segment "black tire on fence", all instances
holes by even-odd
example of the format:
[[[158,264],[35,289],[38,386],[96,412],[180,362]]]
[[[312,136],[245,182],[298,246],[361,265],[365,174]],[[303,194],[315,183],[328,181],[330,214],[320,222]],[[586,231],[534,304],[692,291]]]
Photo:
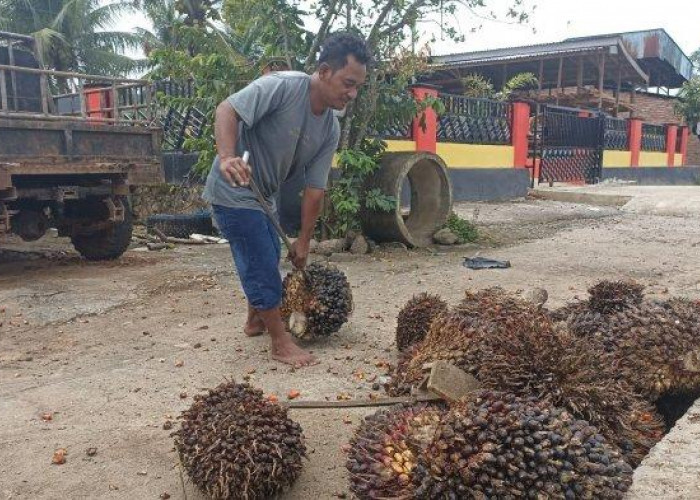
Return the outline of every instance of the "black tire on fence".
[[[120,199],[124,206],[124,221],[104,230],[71,236],[71,241],[74,247],[85,259],[93,261],[112,260],[121,256],[128,248],[131,242],[133,226],[133,215],[130,206],[126,197],[121,197]]]
[[[167,236],[179,238],[189,238],[192,233],[207,235],[213,235],[215,231],[213,226],[211,213],[206,211],[179,215],[163,214],[157,214],[147,217],[146,222],[146,227],[149,232],[154,232],[154,227]]]

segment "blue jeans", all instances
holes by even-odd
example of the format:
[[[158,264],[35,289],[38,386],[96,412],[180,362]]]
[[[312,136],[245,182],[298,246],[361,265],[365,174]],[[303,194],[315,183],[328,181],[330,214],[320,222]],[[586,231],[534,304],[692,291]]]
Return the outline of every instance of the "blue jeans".
[[[243,290],[249,302],[257,310],[268,310],[278,307],[282,302],[283,289],[279,265],[281,254],[280,240],[272,223],[264,212],[254,209],[232,208],[213,204],[213,213],[221,233],[229,242]]]

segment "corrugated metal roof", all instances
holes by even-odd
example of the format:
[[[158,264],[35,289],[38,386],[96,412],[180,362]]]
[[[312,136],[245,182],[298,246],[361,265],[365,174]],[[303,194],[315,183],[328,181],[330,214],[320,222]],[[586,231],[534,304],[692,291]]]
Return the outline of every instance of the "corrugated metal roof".
[[[553,57],[572,54],[591,52],[615,46],[619,47],[635,69],[649,81],[649,85],[656,86],[678,87],[692,76],[692,62],[664,29],[660,29],[606,34],[573,38],[558,42],[443,55],[431,57],[431,63],[436,67],[475,66],[503,62]]]
[[[478,64],[480,63],[513,59],[534,58],[570,52],[584,52],[593,51],[603,48],[620,45],[621,39],[615,35],[608,37],[601,37],[591,40],[577,40],[522,46],[452,54],[432,57],[431,62],[436,65]]]

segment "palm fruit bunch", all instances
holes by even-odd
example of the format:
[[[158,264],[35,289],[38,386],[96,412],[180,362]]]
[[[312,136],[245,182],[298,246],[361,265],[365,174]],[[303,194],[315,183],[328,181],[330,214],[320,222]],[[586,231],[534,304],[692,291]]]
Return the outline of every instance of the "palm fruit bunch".
[[[651,404],[635,393],[627,382],[619,379],[610,355],[594,340],[582,339],[555,328],[546,311],[514,295],[495,289],[468,294],[464,301],[447,314],[436,318],[425,340],[406,358],[401,360],[393,374],[389,392],[394,395],[404,394],[423,379],[423,364],[438,360],[447,360],[475,377],[484,388],[527,396],[532,395],[550,399],[553,403],[570,411],[575,417],[589,421],[624,453],[630,464],[637,465],[664,432],[663,421]]]
[[[530,397],[521,398],[510,394],[485,391],[476,395],[473,400],[456,404],[441,421],[432,442],[421,456],[414,474],[415,489],[412,498],[432,499],[541,498],[561,499],[592,498],[621,499],[632,482],[632,469],[624,460],[615,446],[608,443],[595,427],[546,401]]]
[[[347,447],[348,455],[346,466],[349,472],[351,492],[361,500],[383,498],[410,498],[414,488],[413,472],[419,457],[432,440],[436,429],[446,410],[441,406],[421,404],[413,405],[404,404],[388,409],[383,409],[365,418]]]
[[[284,279],[284,297],[281,309],[283,318],[289,325],[290,329],[298,338],[307,340],[317,336],[327,336],[339,330],[342,325],[346,323],[353,308],[352,292],[348,281],[344,273],[335,267],[323,265],[319,263],[312,263],[303,270],[295,270],[287,275]]]
[[[394,396],[404,395],[410,392],[412,386],[420,382],[424,376],[423,365],[438,360],[448,360],[466,372],[472,372],[478,360],[474,355],[475,339],[500,329],[510,330],[512,326],[532,322],[534,325],[548,323],[547,314],[532,303],[498,288],[492,288],[475,292],[466,291],[464,300],[450,310],[438,315],[431,324],[426,338],[413,349],[403,355],[393,373],[387,391]]]
[[[616,281],[604,280],[589,288],[589,306],[592,311],[603,313],[607,313],[615,311],[621,311],[631,306],[640,304],[643,299],[643,294],[644,286],[632,281]]]
[[[433,295],[426,293],[421,293],[408,301],[400,311],[397,318],[396,343],[399,350],[403,351],[412,345],[424,339],[433,320],[436,316],[447,311],[448,307],[447,303],[437,295]]]
[[[610,301],[601,306],[601,290],[605,290],[605,281],[590,289],[591,296],[588,301],[570,305],[558,312],[558,319],[564,320],[572,333],[588,341],[592,339],[601,341],[604,349],[612,355],[612,362],[617,368],[617,376],[627,381],[638,392],[652,402],[665,395],[682,394],[700,394],[700,308],[696,302],[678,298],[665,301],[655,300],[640,300],[641,287],[614,301],[618,307],[609,307]]]
[[[251,500],[270,498],[280,493],[298,478],[306,452],[301,426],[287,417],[287,410],[279,405],[263,399],[262,392],[247,385],[228,382],[220,385],[206,394],[195,396],[193,405],[181,414],[181,428],[173,433],[176,448],[183,466],[192,482],[202,491],[214,499]]]

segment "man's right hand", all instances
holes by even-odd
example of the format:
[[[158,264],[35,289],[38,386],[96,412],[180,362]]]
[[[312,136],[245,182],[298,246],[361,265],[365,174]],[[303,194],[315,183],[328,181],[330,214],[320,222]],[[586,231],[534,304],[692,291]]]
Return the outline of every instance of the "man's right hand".
[[[241,157],[228,156],[220,159],[220,163],[219,167],[224,178],[233,186],[247,186],[249,183],[251,172],[250,165],[246,164]]]

